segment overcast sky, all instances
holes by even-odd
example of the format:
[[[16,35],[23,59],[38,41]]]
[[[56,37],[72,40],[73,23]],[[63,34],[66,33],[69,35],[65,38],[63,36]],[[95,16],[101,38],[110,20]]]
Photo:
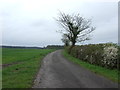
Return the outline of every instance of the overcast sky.
[[[92,39],[88,41],[83,42],[82,44],[98,43],[102,43],[111,42],[117,43],[118,39],[118,4],[117,0],[110,0],[106,2],[102,1],[94,1],[88,2],[87,0],[83,2],[83,0],[2,0],[4,1],[0,1],[0,24],[2,32],[2,44],[5,45],[12,45],[31,46],[44,46],[53,44],[56,45],[62,45],[61,39],[62,37],[60,33],[56,32],[58,30],[62,29],[55,20],[56,19],[53,19],[58,17],[59,10],[65,13],[74,14],[72,13],[76,14],[78,13],[82,16],[88,19],[92,17],[92,26],[93,26],[97,27],[95,31],[91,33],[92,35]]]

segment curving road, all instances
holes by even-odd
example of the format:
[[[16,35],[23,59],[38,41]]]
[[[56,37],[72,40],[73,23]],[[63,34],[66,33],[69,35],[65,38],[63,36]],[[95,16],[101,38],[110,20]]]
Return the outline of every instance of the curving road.
[[[35,80],[33,88],[116,88],[118,87],[117,83],[113,83],[112,81],[108,80],[105,78],[101,76],[97,75],[94,73],[82,67],[80,67],[80,66],[69,61],[64,58],[61,53],[62,50],[58,50],[56,51],[51,53],[46,56],[43,60],[42,65],[38,73],[36,80]]]

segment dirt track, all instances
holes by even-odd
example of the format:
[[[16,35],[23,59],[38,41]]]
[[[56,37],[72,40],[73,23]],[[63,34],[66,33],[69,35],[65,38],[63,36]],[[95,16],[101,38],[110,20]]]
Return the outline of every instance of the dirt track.
[[[112,81],[108,80],[105,78],[101,76],[97,75],[94,73],[84,68],[79,66],[79,65],[73,63],[68,60],[67,60],[62,56],[61,51],[62,50],[58,50],[56,51],[51,53],[46,56],[43,60],[41,68],[34,83],[33,89],[34,88],[116,88],[118,87],[117,83],[113,83]]]

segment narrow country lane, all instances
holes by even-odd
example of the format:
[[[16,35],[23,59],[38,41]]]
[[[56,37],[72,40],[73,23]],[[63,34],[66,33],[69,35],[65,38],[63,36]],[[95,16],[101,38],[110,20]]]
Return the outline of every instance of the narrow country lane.
[[[35,80],[33,88],[116,88],[118,87],[117,83],[113,83],[112,81],[108,80],[105,78],[101,76],[97,75],[94,73],[84,68],[79,66],[79,65],[73,63],[68,60],[65,59],[61,53],[62,50],[58,50],[56,51],[51,53],[46,56],[43,60],[42,65],[38,73],[36,80]]]

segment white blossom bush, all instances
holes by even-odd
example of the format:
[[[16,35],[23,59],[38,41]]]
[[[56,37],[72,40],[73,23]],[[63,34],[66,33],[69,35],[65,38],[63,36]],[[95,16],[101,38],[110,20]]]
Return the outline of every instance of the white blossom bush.
[[[112,43],[105,43],[103,44],[92,44],[84,45],[76,46],[71,49],[71,53],[70,54],[75,57],[82,61],[88,62],[88,63],[96,65],[103,67],[106,67],[110,69],[116,69],[120,67],[119,64],[120,66],[120,61],[118,63],[118,60],[120,60],[120,47],[119,45]],[[70,47],[67,47],[66,49],[68,53]],[[118,54],[119,52],[119,56]]]
[[[113,68],[117,67],[117,63],[118,53],[118,48],[114,46],[108,46],[110,47],[106,47],[105,46],[103,55],[104,59],[102,60],[103,66]]]

